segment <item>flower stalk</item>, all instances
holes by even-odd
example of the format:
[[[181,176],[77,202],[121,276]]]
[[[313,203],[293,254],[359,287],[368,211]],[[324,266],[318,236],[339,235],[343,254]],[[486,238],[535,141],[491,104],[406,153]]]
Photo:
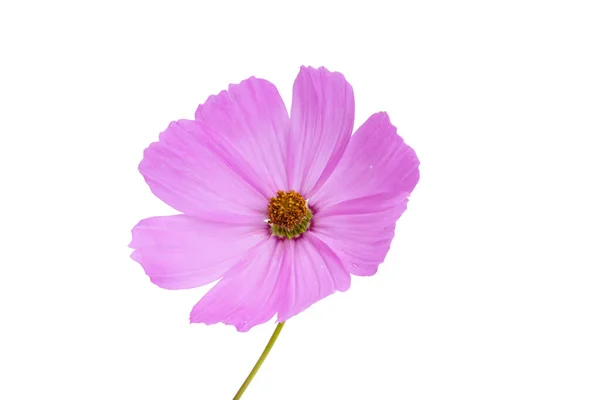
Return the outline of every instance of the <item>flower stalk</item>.
[[[281,322],[277,324],[277,325],[270,339],[258,360],[248,376],[232,400],[239,400],[260,368],[267,357],[271,349],[275,343],[283,327],[285,322]]]

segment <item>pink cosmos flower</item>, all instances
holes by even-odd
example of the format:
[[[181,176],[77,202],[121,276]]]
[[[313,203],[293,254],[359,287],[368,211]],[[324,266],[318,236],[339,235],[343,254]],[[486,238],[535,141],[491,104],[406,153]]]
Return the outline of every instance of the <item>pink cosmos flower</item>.
[[[252,77],[209,99],[196,110],[195,119],[172,122],[145,151],[139,169],[154,194],[182,214],[144,219],[133,228],[132,258],[139,262],[153,283],[165,289],[187,289],[219,281],[191,310],[190,321],[194,323],[226,323],[243,332],[276,316],[281,323],[336,291],[345,291],[350,287],[351,275],[366,276],[375,274],[389,249],[397,221],[406,208],[409,196],[419,179],[419,162],[415,153],[397,134],[386,113],[375,113],[352,134],[354,119],[354,97],[352,88],[342,74],[321,68],[302,67],[294,83],[290,116],[275,86],[268,81]]]

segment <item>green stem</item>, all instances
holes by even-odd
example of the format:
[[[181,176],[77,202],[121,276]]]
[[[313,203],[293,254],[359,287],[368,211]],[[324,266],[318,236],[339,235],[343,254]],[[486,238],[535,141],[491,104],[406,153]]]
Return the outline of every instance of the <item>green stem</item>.
[[[232,400],[239,400],[262,365],[263,363],[277,339],[284,325],[284,321],[277,324],[277,325],[270,339],[258,360],[248,376]]]

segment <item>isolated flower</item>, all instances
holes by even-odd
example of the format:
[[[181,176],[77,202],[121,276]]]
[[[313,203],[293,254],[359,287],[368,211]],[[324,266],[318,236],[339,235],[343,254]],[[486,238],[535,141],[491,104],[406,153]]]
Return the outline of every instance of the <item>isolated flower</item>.
[[[198,108],[194,119],[172,122],[157,141],[146,149],[139,169],[154,194],[183,214],[144,219],[133,228],[132,258],[141,264],[153,283],[165,289],[187,289],[220,280],[194,307],[190,316],[190,322],[210,324],[221,322],[245,331],[276,316],[281,323],[336,291],[346,291],[350,286],[350,275],[373,275],[384,260],[393,237],[396,222],[406,208],[409,195],[419,179],[418,160],[413,149],[406,145],[385,113],[375,113],[352,134],[354,119],[354,97],[352,88],[342,74],[326,70],[302,67],[295,81],[290,117],[275,86],[268,81],[252,77],[209,99]]]

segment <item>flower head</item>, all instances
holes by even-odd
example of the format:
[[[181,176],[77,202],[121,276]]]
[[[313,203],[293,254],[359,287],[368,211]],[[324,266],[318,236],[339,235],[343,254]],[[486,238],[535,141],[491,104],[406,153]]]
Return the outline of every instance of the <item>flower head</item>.
[[[144,219],[133,228],[132,258],[138,261],[155,284],[166,289],[186,289],[219,281],[192,309],[189,321],[210,324],[220,322],[233,325],[242,332],[277,315],[277,321],[285,321],[326,296],[350,288],[350,275],[373,275],[389,250],[396,222],[406,208],[408,197],[419,179],[418,160],[413,149],[406,145],[385,113],[375,113],[352,134],[354,119],[354,97],[352,88],[341,74],[327,70],[302,67],[294,84],[291,111],[289,116],[277,89],[268,81],[252,77],[214,96],[198,107],[194,120],[180,120],[172,123],[145,151],[139,170],[155,195],[182,214]]]
[[[269,200],[268,213],[269,220],[267,221],[271,227],[272,234],[279,237],[284,237],[289,239],[296,238],[307,230],[312,218],[312,214],[308,207],[307,202],[299,193],[293,190],[286,192],[279,190],[276,195]]]

